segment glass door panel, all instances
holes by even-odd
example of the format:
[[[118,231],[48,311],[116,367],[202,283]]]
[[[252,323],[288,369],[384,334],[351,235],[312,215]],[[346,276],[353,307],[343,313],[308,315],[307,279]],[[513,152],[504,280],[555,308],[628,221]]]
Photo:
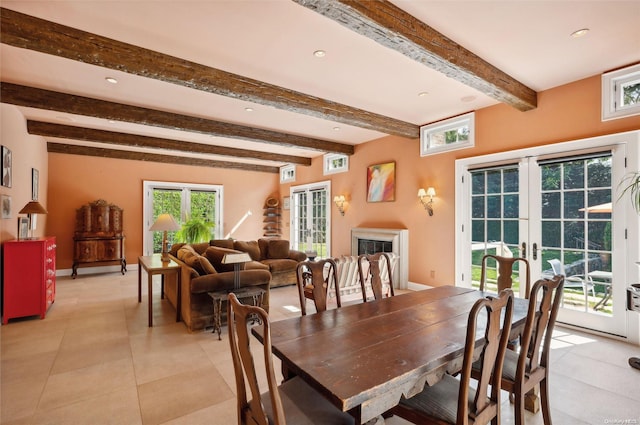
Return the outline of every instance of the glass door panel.
[[[293,248],[304,252],[315,252],[317,257],[325,257],[329,255],[329,227],[328,210],[329,190],[326,185],[322,184],[304,188],[293,188],[291,209],[292,213],[292,235],[291,240]]]

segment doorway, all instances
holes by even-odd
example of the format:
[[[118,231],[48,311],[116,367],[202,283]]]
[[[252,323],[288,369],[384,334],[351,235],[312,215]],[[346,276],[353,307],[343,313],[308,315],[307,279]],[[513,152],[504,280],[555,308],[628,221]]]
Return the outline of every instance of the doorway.
[[[457,246],[456,275],[460,277],[461,285],[478,287],[482,255],[489,254],[527,258],[531,267],[532,285],[538,278],[560,273],[565,274],[565,292],[557,321],[622,336],[626,336],[626,319],[625,302],[628,244],[626,236],[624,203],[616,204],[616,182],[621,181],[626,172],[626,147],[636,134],[622,134],[460,160],[455,163],[457,176],[456,199],[460,207],[456,218],[460,231]],[[520,285],[520,270],[516,269],[514,275],[514,292],[524,297],[524,285]],[[495,278],[496,269],[487,273]]]
[[[330,219],[329,215],[330,181],[291,187],[291,239],[292,248],[305,252],[311,257],[314,252],[316,257],[323,258],[331,255],[330,246]]]

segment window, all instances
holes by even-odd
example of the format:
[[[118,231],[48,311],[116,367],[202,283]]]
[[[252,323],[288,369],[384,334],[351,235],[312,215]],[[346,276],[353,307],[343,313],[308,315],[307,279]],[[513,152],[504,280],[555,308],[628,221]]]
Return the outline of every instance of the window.
[[[640,65],[636,65],[602,75],[602,121],[632,116],[640,114]]]
[[[474,120],[474,112],[421,127],[420,132],[421,144],[420,142],[421,156],[424,156],[474,146],[474,135],[475,131]]]
[[[348,160],[348,156],[344,154],[325,154],[324,157],[324,175],[344,172],[348,171],[349,164]]]
[[[280,169],[280,183],[294,182],[296,178],[296,170],[294,165],[285,165],[287,166],[282,166]]]

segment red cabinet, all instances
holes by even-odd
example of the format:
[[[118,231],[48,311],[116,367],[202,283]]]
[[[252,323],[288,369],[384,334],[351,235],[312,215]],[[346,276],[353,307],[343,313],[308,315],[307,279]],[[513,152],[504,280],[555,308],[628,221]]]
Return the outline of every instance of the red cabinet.
[[[39,315],[42,320],[45,316],[46,311],[55,300],[56,262],[56,243],[55,236],[37,239],[8,241],[3,244],[4,258],[3,311],[2,323],[7,324],[8,320],[12,318]]]

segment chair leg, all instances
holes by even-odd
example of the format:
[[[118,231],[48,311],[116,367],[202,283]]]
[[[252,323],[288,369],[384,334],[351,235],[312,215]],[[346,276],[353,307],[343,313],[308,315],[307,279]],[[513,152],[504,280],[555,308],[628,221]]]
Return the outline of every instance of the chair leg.
[[[525,425],[524,419],[525,399],[525,395],[521,388],[520,390],[514,390],[514,411],[515,425]]]
[[[544,425],[552,425],[552,420],[551,420],[549,399],[548,394],[549,396],[548,387],[548,379],[545,378],[540,384],[540,393],[541,405],[543,417]]]

